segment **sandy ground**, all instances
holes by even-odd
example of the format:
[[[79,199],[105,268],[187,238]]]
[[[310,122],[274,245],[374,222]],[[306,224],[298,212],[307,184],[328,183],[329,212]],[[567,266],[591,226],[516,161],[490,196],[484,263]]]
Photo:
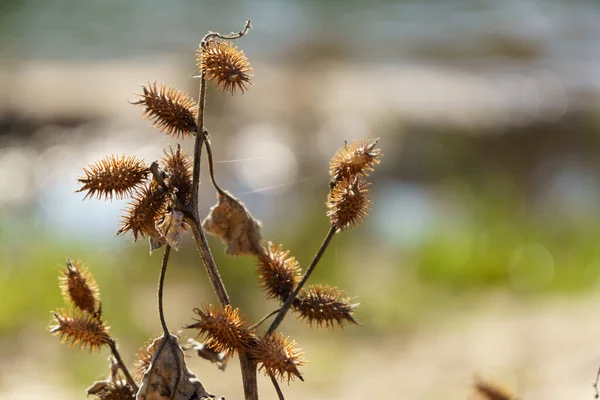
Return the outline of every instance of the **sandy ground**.
[[[582,298],[558,299],[523,306],[500,298],[491,299],[467,314],[446,313],[425,324],[409,337],[390,336],[370,341],[365,339],[340,346],[335,343],[335,333],[318,333],[320,339],[306,345],[311,363],[304,367],[306,383],[294,382],[282,386],[287,399],[355,399],[378,398],[419,399],[472,399],[469,387],[475,374],[496,381],[513,390],[520,399],[594,399],[592,384],[600,361],[600,324],[595,317],[600,295]],[[0,363],[0,399],[81,399],[84,395],[80,389],[67,388],[55,372],[64,371],[65,365],[51,366],[52,354],[65,349],[49,339],[30,345],[27,353]],[[191,370],[202,371],[199,377],[212,392],[230,399],[242,398],[237,362],[232,362],[227,372],[223,373],[199,359],[190,359]],[[263,377],[259,382],[263,399],[277,398],[269,382]]]

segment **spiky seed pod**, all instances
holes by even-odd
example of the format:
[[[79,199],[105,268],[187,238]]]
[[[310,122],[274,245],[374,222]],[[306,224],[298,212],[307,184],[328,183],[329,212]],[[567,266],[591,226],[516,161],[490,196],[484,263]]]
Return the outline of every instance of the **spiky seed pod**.
[[[255,360],[259,363],[259,371],[264,371],[265,375],[271,374],[282,382],[285,377],[289,381],[297,377],[303,380],[303,377],[297,368],[307,363],[302,357],[304,353],[302,349],[295,349],[295,340],[290,340],[290,337],[284,338],[282,334],[273,333],[271,335],[263,337],[258,344],[250,349],[251,354]]]
[[[100,303],[99,290],[94,278],[82,262],[78,260],[73,264],[70,259],[67,259],[66,268],[60,271],[59,284],[64,300],[79,309],[87,312],[93,315],[98,311]]]
[[[370,184],[358,175],[354,177],[345,178],[338,182],[328,195],[327,204],[328,210],[327,214],[332,224],[337,228],[342,230],[359,225],[368,214],[370,203],[371,203],[367,195]]]
[[[163,216],[166,210],[167,201],[167,197],[163,190],[153,182],[148,186],[143,187],[135,193],[121,217],[121,227],[116,234],[121,235],[131,231],[135,242],[139,236],[150,236],[157,235],[156,224]]]
[[[236,88],[243,92],[248,89],[246,85],[251,83],[250,79],[252,76],[253,71],[243,51],[239,50],[230,41],[216,40],[211,40],[199,49],[197,53],[197,60],[198,66],[208,81],[216,81],[216,87],[221,87],[223,91],[230,91],[233,95]]]
[[[69,343],[70,348],[77,346],[82,349],[89,348],[90,351],[97,351],[103,346],[107,345],[111,342],[111,338],[108,332],[109,328],[105,323],[89,313],[84,312],[72,314],[68,313],[64,310],[53,313],[57,325],[51,327],[49,332],[59,335],[62,343]]]
[[[257,269],[259,280],[267,298],[271,299],[275,298],[282,302],[284,302],[297,285],[301,278],[300,267],[295,258],[289,256],[289,251],[284,251],[281,245],[276,248],[272,242],[267,242],[266,254],[258,257],[259,263]]]
[[[101,381],[95,382],[92,386],[87,389],[87,394],[95,396],[98,400],[134,400],[136,396],[136,392],[123,380],[112,381],[106,380],[108,381]]]
[[[334,184],[344,178],[349,178],[357,175],[366,176],[374,169],[374,166],[380,163],[379,157],[383,156],[380,150],[375,148],[378,142],[379,138],[375,139],[371,143],[369,138],[356,141],[353,140],[350,145],[347,143],[335,153],[330,162],[330,173]]]
[[[184,92],[173,87],[162,84],[157,87],[156,81],[142,86],[144,94],[138,95],[142,98],[131,103],[135,105],[140,105],[144,107],[143,116],[151,120],[156,128],[170,136],[178,138],[178,137],[191,136],[197,131],[197,121],[198,107],[197,103]]]
[[[157,349],[156,343],[158,342],[155,340],[163,335],[157,335],[146,342],[144,346],[139,349],[136,355],[137,359],[134,363],[135,369],[134,376],[135,382],[140,382],[145,374],[149,368],[154,354]]]
[[[177,149],[174,151],[170,145],[168,150],[165,149],[165,156],[163,159],[168,175],[167,182],[169,187],[175,189],[177,197],[181,202],[183,204],[187,204],[191,195],[192,183],[192,160],[177,144]]]
[[[298,318],[309,324],[311,327],[315,326],[329,328],[333,328],[337,326],[343,328],[349,323],[358,324],[352,314],[357,308],[359,304],[351,304],[352,299],[346,296],[345,292],[339,289],[334,287],[315,285],[311,285],[306,290],[302,290],[293,303],[294,311],[298,312]]]
[[[228,304],[223,310],[216,310],[209,304],[204,304],[201,310],[197,308],[193,310],[199,317],[196,323],[187,326],[186,328],[191,328],[198,329],[198,337],[203,337],[205,345],[213,349],[217,352],[225,352],[232,354],[236,351],[245,351],[253,341],[255,335],[249,329],[247,321],[239,315],[239,308],[232,309]]]
[[[119,199],[130,196],[134,190],[142,184],[148,178],[149,170],[143,161],[133,156],[126,157],[124,154],[119,157],[115,155],[111,155],[95,162],[84,168],[85,177],[78,178],[78,182],[83,186],[75,192],[82,192],[87,191],[84,199],[90,198],[95,196],[99,199],[112,200],[113,196]]]
[[[485,400],[515,400],[516,396],[512,394],[509,390],[495,383],[477,378],[473,384],[473,390],[478,399]]]

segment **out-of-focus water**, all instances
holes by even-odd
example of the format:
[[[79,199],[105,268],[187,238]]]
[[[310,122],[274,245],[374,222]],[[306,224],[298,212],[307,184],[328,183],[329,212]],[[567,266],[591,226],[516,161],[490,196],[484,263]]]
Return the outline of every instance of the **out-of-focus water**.
[[[127,57],[168,52],[188,52],[209,28],[225,32],[240,29],[248,17],[254,24],[253,39],[244,44],[244,48],[255,53],[271,54],[296,43],[315,43],[322,41],[341,46],[345,53],[358,57],[372,57],[380,61],[397,62],[419,58],[465,63],[475,66],[483,64],[506,68],[512,64],[551,64],[561,69],[580,68],[580,78],[600,63],[600,26],[597,22],[600,14],[600,4],[596,1],[521,0],[383,1],[285,1],[262,0],[217,2],[199,2],[187,0],[160,1],[74,0],[4,0],[0,6],[0,52],[20,58],[93,59],[112,57]]]

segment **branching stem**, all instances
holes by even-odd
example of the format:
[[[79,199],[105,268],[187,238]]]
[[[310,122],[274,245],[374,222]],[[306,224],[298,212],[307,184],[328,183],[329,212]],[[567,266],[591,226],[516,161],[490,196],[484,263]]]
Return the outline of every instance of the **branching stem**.
[[[288,312],[298,294],[312,273],[331,241],[337,231],[336,227],[332,225],[329,231],[311,263],[305,272],[301,280],[297,285],[293,292],[290,294],[281,308],[278,314],[265,335],[266,336],[273,334],[285,317],[287,312]]]

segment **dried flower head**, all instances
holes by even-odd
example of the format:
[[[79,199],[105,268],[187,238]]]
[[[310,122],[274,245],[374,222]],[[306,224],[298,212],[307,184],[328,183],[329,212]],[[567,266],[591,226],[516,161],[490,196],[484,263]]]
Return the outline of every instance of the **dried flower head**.
[[[344,178],[349,178],[357,175],[366,176],[373,170],[375,165],[380,163],[379,157],[383,156],[380,150],[375,148],[378,142],[378,138],[370,142],[370,138],[354,141],[349,145],[347,143],[335,153],[330,162],[330,174],[333,179],[333,184]]]
[[[144,107],[143,115],[152,121],[154,126],[161,131],[173,137],[184,137],[185,135],[192,136],[197,130],[196,118],[197,120],[198,107],[197,103],[184,92],[170,86],[166,87],[163,83],[158,88],[156,82],[152,82],[142,86],[144,94],[138,95],[142,98],[131,103],[135,105],[140,105]]]
[[[294,303],[294,309],[299,315],[297,316],[311,326],[331,328],[337,327],[344,328],[347,323],[359,324],[352,315],[357,308],[359,304],[351,304],[352,299],[346,296],[345,292],[335,287],[312,285],[305,290],[301,291]]]
[[[53,313],[57,325],[51,327],[49,332],[59,335],[62,343],[70,342],[68,346],[73,347],[78,346],[83,349],[89,348],[90,352],[99,350],[103,346],[107,345],[111,342],[111,338],[108,333],[109,327],[105,325],[103,321],[88,313],[84,312],[76,313],[72,315],[64,310]]]
[[[83,186],[75,192],[87,191],[84,199],[90,198],[95,196],[99,199],[112,200],[113,197],[121,198],[131,196],[132,192],[144,182],[148,176],[149,171],[143,160],[138,159],[134,156],[125,157],[125,154],[120,157],[112,155],[87,166],[84,170],[85,177],[78,178],[78,182]]]
[[[87,396],[92,395],[101,400],[135,400],[136,392],[123,380],[107,380],[103,381],[97,381],[92,386],[87,389]]]
[[[233,309],[228,305],[222,310],[216,310],[210,305],[204,304],[201,310],[197,308],[193,310],[199,317],[196,323],[187,326],[186,328],[191,328],[198,329],[198,337],[205,337],[204,344],[218,352],[227,352],[232,354],[236,351],[243,351],[247,349],[255,336],[250,330],[246,320],[240,316],[238,308]]]
[[[345,178],[338,182],[330,192],[327,199],[328,215],[332,224],[337,228],[342,230],[359,225],[368,214],[369,207],[371,203],[367,195],[370,184],[362,178],[355,176],[356,177]]]
[[[230,91],[233,95],[236,88],[243,92],[248,89],[246,84],[252,84],[250,80],[253,71],[243,51],[239,50],[230,41],[216,40],[211,40],[199,49],[197,53],[197,60],[198,66],[208,81],[216,81],[216,86],[221,87],[223,91]]]
[[[134,378],[137,382],[141,381],[144,375],[148,370],[151,364],[154,354],[157,349],[156,343],[158,338],[163,336],[161,335],[156,335],[144,344],[144,346],[139,349],[136,355],[137,360],[134,362],[135,370],[134,374]]]
[[[476,377],[473,386],[473,390],[478,399],[485,400],[514,400],[517,398],[510,391],[503,387],[493,382],[485,381],[481,379]]]
[[[98,311],[100,303],[99,291],[95,279],[82,262],[78,260],[73,264],[70,259],[67,259],[66,268],[60,271],[59,284],[65,302],[69,303],[81,310],[89,313],[94,314]]]
[[[181,202],[183,204],[187,204],[191,196],[192,180],[192,160],[177,144],[177,149],[174,151],[169,145],[169,149],[165,151],[165,156],[163,159],[168,174],[167,183],[171,189],[175,189],[177,197]]]
[[[295,258],[289,256],[289,251],[284,251],[281,245],[276,248],[272,242],[268,242],[265,255],[258,257],[259,262],[257,270],[259,276],[259,280],[267,298],[272,299],[274,298],[284,302],[297,285],[301,278],[300,267]]]
[[[271,375],[282,381],[286,377],[288,382],[296,377],[302,380],[304,379],[297,368],[303,365],[307,362],[301,356],[305,353],[300,349],[295,349],[295,340],[290,340],[290,337],[284,338],[282,334],[273,334],[262,338],[257,345],[250,349],[252,357],[260,364],[259,371],[264,371],[265,375]]]
[[[244,203],[232,196],[228,192],[218,193],[218,201],[217,205],[213,206],[209,214],[202,223],[203,228],[210,234],[220,237],[223,242],[227,244],[226,253],[230,255],[236,255],[252,254],[261,256],[266,253],[261,243],[260,222],[254,218],[246,208]]]
[[[124,234],[130,230],[136,242],[140,234],[143,238],[144,235],[150,236],[157,235],[156,225],[158,221],[162,219],[166,210],[167,200],[167,196],[158,185],[153,182],[148,186],[145,186],[136,192],[133,197],[121,218],[122,222],[121,227],[116,234],[120,235]]]

